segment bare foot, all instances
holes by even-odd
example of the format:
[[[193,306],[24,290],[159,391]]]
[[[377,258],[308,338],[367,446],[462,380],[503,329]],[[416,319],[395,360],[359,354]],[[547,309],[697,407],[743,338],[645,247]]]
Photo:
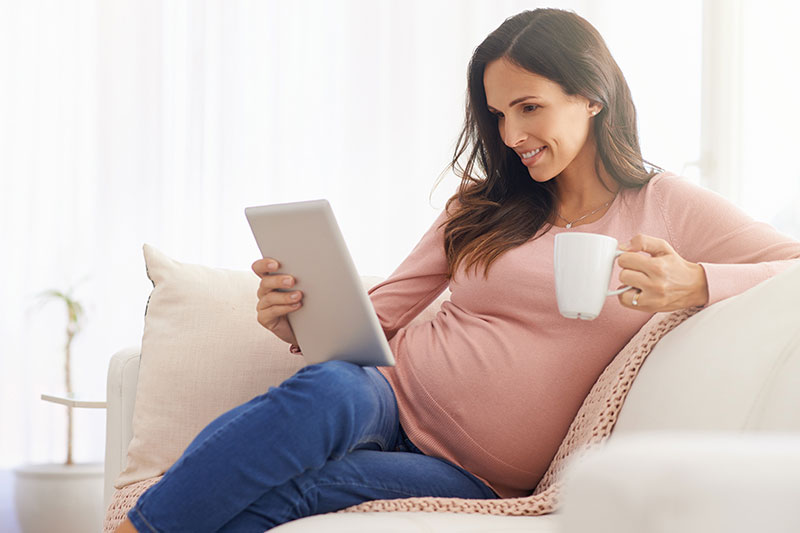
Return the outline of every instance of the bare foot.
[[[114,533],[138,533],[136,529],[127,517],[114,531]]]

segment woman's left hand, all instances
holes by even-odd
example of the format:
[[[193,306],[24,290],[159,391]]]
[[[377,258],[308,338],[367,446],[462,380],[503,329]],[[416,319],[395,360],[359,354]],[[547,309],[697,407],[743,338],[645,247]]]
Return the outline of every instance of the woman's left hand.
[[[626,252],[619,256],[618,262],[622,270],[619,275],[620,283],[635,287],[617,296],[622,306],[653,313],[706,305],[709,299],[706,275],[702,266],[685,260],[663,239],[640,234],[636,236],[627,244],[620,245],[620,249]],[[637,252],[645,252],[648,256]]]

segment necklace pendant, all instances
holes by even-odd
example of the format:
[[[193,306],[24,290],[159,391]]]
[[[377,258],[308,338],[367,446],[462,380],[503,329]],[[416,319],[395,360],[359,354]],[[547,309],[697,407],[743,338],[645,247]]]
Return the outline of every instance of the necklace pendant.
[[[572,227],[572,223],[568,223],[565,227],[566,229],[570,229]]]

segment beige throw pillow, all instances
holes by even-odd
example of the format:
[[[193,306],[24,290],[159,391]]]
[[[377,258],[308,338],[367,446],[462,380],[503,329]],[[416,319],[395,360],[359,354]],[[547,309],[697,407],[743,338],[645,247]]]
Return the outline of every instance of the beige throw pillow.
[[[147,273],[154,287],[147,303],[133,421],[133,437],[129,446],[126,466],[114,486],[120,487],[161,474],[173,464],[200,430],[219,415],[278,384],[303,366],[302,357],[288,353],[288,345],[260,325],[256,319],[258,277],[252,272],[227,270],[180,263],[171,259],[153,247],[143,245]]]
[[[115,482],[117,488],[162,474],[176,461],[194,437],[217,416],[281,383],[304,365],[303,357],[289,353],[288,345],[263,328],[256,319],[258,277],[250,271],[235,271],[181,263],[171,259],[150,245],[144,245],[144,255],[148,275],[154,286],[147,305],[141,349],[141,356],[133,419],[133,437],[128,450],[126,467]],[[415,320],[429,320],[449,293],[447,291]],[[366,288],[375,285],[381,278],[361,277]]]

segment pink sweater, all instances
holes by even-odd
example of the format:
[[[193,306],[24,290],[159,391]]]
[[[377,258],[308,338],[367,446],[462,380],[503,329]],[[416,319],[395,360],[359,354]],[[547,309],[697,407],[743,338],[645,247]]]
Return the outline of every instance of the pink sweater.
[[[667,240],[687,261],[700,262],[706,271],[711,304],[748,289],[792,264],[788,259],[800,257],[800,243],[751,218],[720,196],[666,172],[653,178],[644,189],[621,191],[601,220],[569,230],[555,227],[543,236],[504,253],[491,267],[488,279],[460,270],[448,281],[442,229],[436,229],[444,219],[443,212],[393,274],[368,292],[397,361],[396,366],[380,368],[396,392],[401,422],[412,441],[427,455],[445,458],[478,476],[503,497],[527,496],[542,478],[578,409],[601,372],[652,315],[622,307],[614,296],[608,298],[600,316],[592,322],[562,318],[557,309],[553,278],[553,236],[566,230],[607,234],[624,244],[639,232]],[[409,322],[448,287],[452,294],[432,321],[408,327]],[[615,266],[611,287],[618,286],[619,266]]]

